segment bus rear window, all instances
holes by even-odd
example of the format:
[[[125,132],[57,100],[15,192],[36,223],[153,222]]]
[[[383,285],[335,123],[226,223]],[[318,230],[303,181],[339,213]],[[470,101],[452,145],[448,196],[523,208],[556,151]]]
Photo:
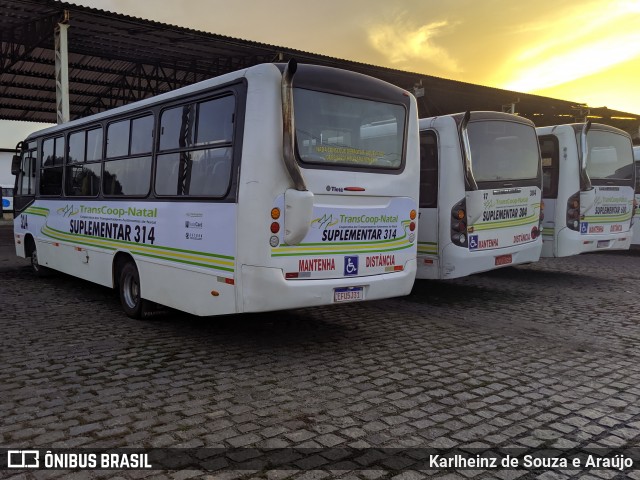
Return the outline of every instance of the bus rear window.
[[[587,173],[591,179],[600,180],[608,179],[629,180],[633,179],[634,167],[634,162],[631,145],[631,141],[628,137],[611,132],[592,130],[587,134],[587,144],[589,151],[587,159]],[[577,135],[578,144],[580,144],[579,139]]]
[[[392,104],[343,96],[298,88],[294,88],[294,100],[297,152],[302,163],[343,166],[355,168],[384,169],[398,169],[402,166],[406,112],[402,105]]]
[[[477,182],[485,182],[509,180],[522,180],[538,178],[539,174],[540,163],[537,136],[533,127],[519,123],[502,121],[480,121],[468,123],[468,134],[471,152],[471,159],[473,175]]]

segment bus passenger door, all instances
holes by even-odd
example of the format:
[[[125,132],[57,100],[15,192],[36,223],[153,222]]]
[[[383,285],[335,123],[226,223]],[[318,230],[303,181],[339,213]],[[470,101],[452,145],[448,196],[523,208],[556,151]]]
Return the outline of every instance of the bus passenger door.
[[[440,248],[438,244],[438,186],[439,182],[438,165],[438,146],[436,133],[432,130],[420,131],[420,174],[419,209],[420,215],[418,225],[418,255],[417,278],[430,279],[437,279],[441,277],[440,272],[441,265],[439,252]]]
[[[33,149],[24,150],[20,157],[15,156],[12,165],[12,173],[16,176],[16,180],[14,192],[14,211],[16,216],[29,206],[35,199],[36,174],[37,170],[36,165],[36,150],[34,141]]]

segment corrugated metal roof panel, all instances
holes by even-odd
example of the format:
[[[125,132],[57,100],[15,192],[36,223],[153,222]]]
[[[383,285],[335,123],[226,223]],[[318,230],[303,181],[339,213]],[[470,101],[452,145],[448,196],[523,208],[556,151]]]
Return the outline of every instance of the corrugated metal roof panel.
[[[104,105],[118,105],[259,63],[285,60],[294,57],[300,62],[343,68],[374,76],[409,90],[420,80],[427,94],[419,100],[420,116],[430,116],[470,110],[500,110],[502,105],[518,100],[517,109],[520,114],[542,124],[560,123],[558,114],[575,114],[579,105],[573,102],[482,86],[305,52],[300,50],[234,38],[54,0],[0,0],[0,107],[0,118],[55,122],[54,43],[53,30],[57,21],[63,18],[65,10],[69,11],[69,64],[71,111],[74,119],[103,109],[102,99],[108,99]],[[606,117],[600,120],[636,133],[640,122],[616,120],[610,117],[637,117],[631,114],[604,109],[591,109]],[[39,91],[30,95],[24,94],[27,90]]]

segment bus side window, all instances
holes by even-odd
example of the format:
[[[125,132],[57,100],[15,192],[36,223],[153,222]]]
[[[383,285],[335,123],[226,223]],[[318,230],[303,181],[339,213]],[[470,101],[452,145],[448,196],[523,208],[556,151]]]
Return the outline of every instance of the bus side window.
[[[40,195],[46,195],[57,196],[61,195],[62,190],[64,148],[65,142],[64,137],[60,137],[50,138],[43,141],[42,146],[42,167],[40,171]]]
[[[193,104],[182,105],[164,110],[160,117],[160,131],[159,152],[156,159],[155,193],[160,196],[188,196],[223,197],[227,192],[231,177],[233,126],[235,110],[235,98],[232,94]],[[195,142],[193,136],[195,123]]]
[[[153,135],[154,115],[147,114],[133,118],[110,123],[107,128],[107,146],[106,154],[107,158],[104,163],[104,174],[102,180],[103,194],[107,196],[129,196],[146,197],[149,193],[152,169],[152,160],[151,153],[153,145]],[[119,158],[112,160],[113,157]]]
[[[65,188],[65,196],[97,196],[99,192],[101,169],[102,141],[102,128],[98,127],[88,131],[84,130],[72,133],[68,136],[68,151],[65,178],[66,183]]]
[[[557,139],[554,135],[539,136],[539,141],[541,154],[543,175],[543,198],[553,199],[557,198],[558,190],[559,160],[559,144]]]
[[[230,143],[232,141],[233,125],[233,118],[235,107],[235,99],[232,95],[204,102],[198,104],[198,116],[196,140],[196,144]]]
[[[422,131],[420,134],[420,177],[419,206],[422,208],[433,208],[437,207],[438,190],[438,152],[437,137],[434,131]]]

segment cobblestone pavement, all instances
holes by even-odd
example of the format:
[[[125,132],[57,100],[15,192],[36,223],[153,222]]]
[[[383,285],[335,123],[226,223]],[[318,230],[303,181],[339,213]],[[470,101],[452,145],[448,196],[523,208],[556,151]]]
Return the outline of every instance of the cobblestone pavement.
[[[13,257],[11,230],[0,226],[0,303],[2,334],[0,338],[0,446],[15,448],[114,447],[349,447],[485,448],[512,447],[568,448],[640,446],[640,314],[637,307],[640,276],[640,251],[592,254],[563,259],[553,259],[447,282],[418,281],[408,298],[273,313],[202,319],[174,312],[146,321],[131,321],[121,311],[117,296],[110,290],[63,275],[40,279],[33,278],[27,261]],[[407,470],[396,472],[373,470],[265,470],[206,473],[195,471],[80,472],[44,471],[14,474],[14,478],[196,478],[299,478],[310,480],[339,477],[352,479],[485,478],[625,478],[640,479],[640,471],[577,470]]]

